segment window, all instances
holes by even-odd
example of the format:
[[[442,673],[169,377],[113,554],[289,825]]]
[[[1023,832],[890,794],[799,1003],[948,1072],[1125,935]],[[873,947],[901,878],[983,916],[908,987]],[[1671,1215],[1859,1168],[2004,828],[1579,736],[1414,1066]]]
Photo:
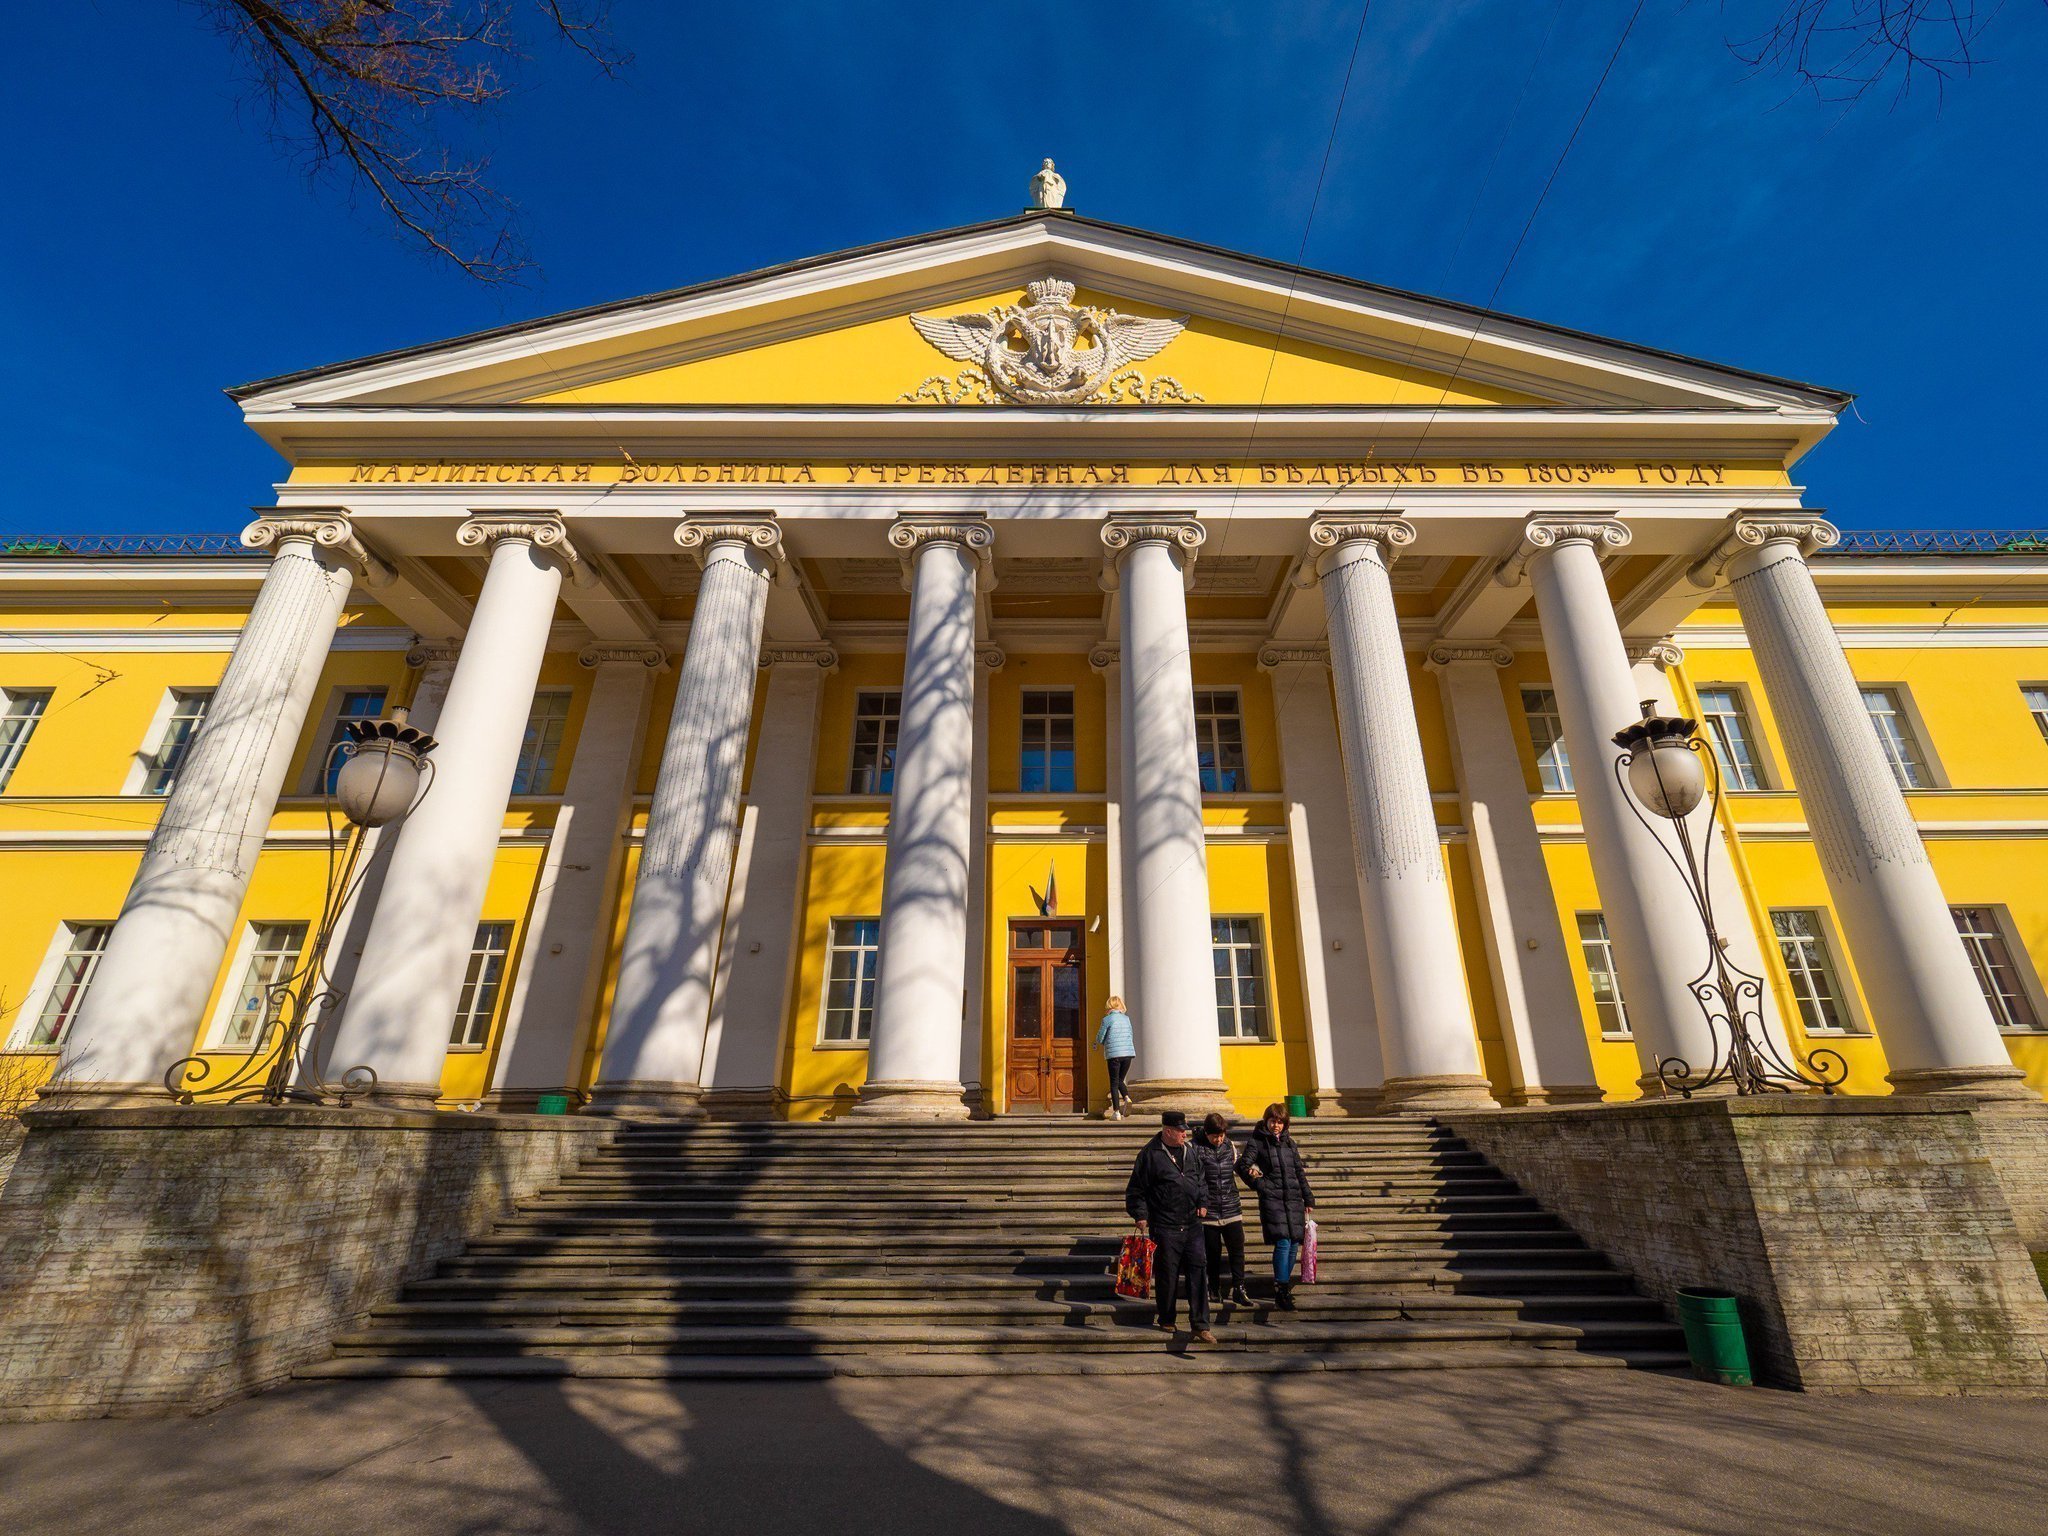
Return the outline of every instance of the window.
[[[2023,696],[2034,721],[2044,739],[2048,741],[2048,686],[2028,686],[2023,689]],[[0,785],[4,785],[5,758],[4,748],[0,748]]]
[[[33,1049],[53,1049],[60,1046],[67,1029],[76,1018],[103,952],[112,927],[110,923],[65,923],[59,933],[64,950],[38,1016],[26,1035],[17,1039],[18,1046]]]
[[[45,711],[51,696],[50,691],[0,690],[0,790],[4,790],[41,717]]]
[[[213,690],[173,690],[170,696],[170,710],[158,747],[148,762],[141,793],[156,796],[168,795],[212,702]]]
[[[1212,918],[1212,948],[1219,1034],[1223,1039],[1260,1040],[1268,1038],[1267,1003],[1260,924],[1256,917]]]
[[[1199,689],[1194,692],[1194,716],[1201,788],[1206,793],[1227,793],[1247,790],[1241,711],[1237,692],[1229,689],[1211,690]]]
[[[483,922],[478,925],[457,1007],[450,1040],[451,1047],[477,1049],[487,1044],[502,985],[512,928],[509,922]]]
[[[318,792],[332,793],[343,760],[335,754],[335,748],[348,739],[347,728],[352,723],[377,720],[383,714],[387,691],[381,687],[368,688],[345,688],[337,690],[332,725],[320,759],[309,776]]]
[[[308,930],[305,923],[262,923],[251,925],[251,941],[238,990],[228,998],[228,1010],[215,1041],[220,1048],[247,1048],[257,1044],[272,1015],[271,988],[291,977]]]
[[[1950,912],[1997,1024],[2001,1029],[2035,1031],[2041,1028],[2039,1017],[2022,983],[1997,913],[1989,907],[1952,907]]]
[[[830,925],[822,1035],[826,1043],[847,1044],[865,1043],[870,1038],[879,956],[879,918],[832,918]]]
[[[857,693],[849,793],[858,794],[887,794],[892,792],[894,767],[900,721],[901,695],[898,690]]]
[[[1810,1033],[1841,1034],[1851,1030],[1846,1001],[1824,936],[1820,912],[1808,909],[1773,910],[1771,919],[1804,1027]]]
[[[536,693],[528,717],[511,792],[515,794],[546,794],[551,792],[555,761],[565,730],[571,698],[570,690],[543,690]]]
[[[1590,982],[1596,1020],[1603,1039],[1627,1039],[1632,1036],[1615,964],[1612,943],[1603,914],[1599,912],[1582,912],[1577,915],[1577,926],[1583,955]]]
[[[1552,793],[1572,793],[1574,782],[1555,697],[1552,690],[1526,687],[1521,690],[1523,706],[1543,790]]]
[[[1740,691],[1730,687],[1702,687],[1698,695],[1702,716],[1726,786],[1732,790],[1756,791],[1765,787],[1751,745],[1753,737],[1744,709]]]
[[[1075,788],[1074,713],[1071,690],[1025,690],[1022,694],[1022,717],[1020,789],[1025,792],[1071,793]]]
[[[1899,690],[1891,688],[1866,688],[1861,690],[1862,698],[1886,757],[1901,789],[1932,788],[1932,782],[1905,710]]]

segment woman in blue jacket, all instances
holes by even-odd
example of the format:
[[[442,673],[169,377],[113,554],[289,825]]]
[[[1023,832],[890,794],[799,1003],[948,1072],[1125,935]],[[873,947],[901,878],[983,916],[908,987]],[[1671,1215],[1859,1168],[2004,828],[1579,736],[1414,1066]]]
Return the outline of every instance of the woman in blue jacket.
[[[1124,1119],[1131,1102],[1125,1083],[1135,1052],[1133,1027],[1122,997],[1110,996],[1096,1038],[1096,1044],[1102,1050],[1108,1070],[1110,1090],[1110,1102],[1104,1113],[1105,1118]]]

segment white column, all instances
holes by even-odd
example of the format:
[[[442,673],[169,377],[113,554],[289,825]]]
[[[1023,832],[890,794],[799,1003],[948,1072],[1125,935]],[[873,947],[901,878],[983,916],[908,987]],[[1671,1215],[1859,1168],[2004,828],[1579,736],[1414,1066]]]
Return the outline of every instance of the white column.
[[[161,1098],[165,1072],[191,1051],[201,1015],[235,932],[244,897],[357,569],[379,585],[391,574],[357,542],[345,517],[310,514],[261,519],[243,531],[243,543],[276,550],[209,708],[208,715],[176,777],[80,1011],[67,1033],[45,1099],[116,1102]]]
[[[1499,678],[1513,656],[1505,646],[1438,641],[1428,652],[1428,666],[1436,673],[1456,765],[1462,814],[1481,925],[1517,1105],[1601,1101],[1568,953]]]
[[[1511,585],[1525,568],[1533,586],[1541,630],[1572,769],[1576,797],[1642,1070],[1638,1084],[1657,1093],[1659,1061],[1676,1057],[1703,1073],[1716,1056],[1713,1032],[1690,985],[1708,969],[1707,940],[1688,888],[1664,846],[1638,816],[1615,774],[1614,733],[1641,716],[1631,668],[1606,586],[1598,550],[1626,546],[1630,534],[1617,518],[1529,518],[1521,549],[1503,566],[1499,579]]]
[[[1127,884],[1122,894],[1136,945],[1125,961],[1143,1008],[1133,1016],[1138,1054],[1130,1089],[1139,1105],[1228,1110],[1214,995],[1211,926],[1186,603],[1186,574],[1206,534],[1198,522],[1189,520],[1109,521],[1101,532],[1119,579],[1123,739],[1128,797],[1124,810]]]
[[[1771,515],[1739,518],[1718,549],[1692,573],[1697,584],[1711,586],[1724,569],[1783,740],[1802,806],[1891,1068],[1888,1079],[1900,1093],[1954,1092],[1993,1098],[2033,1098],[2005,1048],[1963,947],[1922,841],[1867,715],[1856,681],[1816,589],[1804,556],[1837,541],[1838,533],[1822,519]]]
[[[975,594],[979,566],[988,559],[994,535],[986,522],[903,519],[890,529],[890,543],[904,554],[910,580],[911,604],[896,764],[886,844],[876,994],[867,1073],[854,1113],[909,1118],[965,1118],[968,1114],[961,1081],[973,769],[973,697],[976,686]]]
[[[529,1111],[542,1093],[574,1093],[595,1017],[612,930],[613,907],[631,814],[653,678],[667,658],[660,645],[598,643],[584,648],[577,659],[594,674],[560,804],[539,871],[519,963],[505,1015],[487,1105],[506,1111]]]
[[[1389,567],[1396,551],[1415,540],[1414,526],[1398,518],[1316,518],[1309,527],[1328,618],[1336,712],[1346,768],[1353,850],[1383,1065],[1382,1107],[1409,1110],[1494,1105],[1489,1084],[1481,1069],[1448,881],[1426,773]]]
[[[698,556],[702,572],[635,883],[600,1071],[593,1092],[594,1108],[651,1113],[689,1112],[699,1100],[717,951],[733,866],[737,818],[769,586],[782,546],[773,520],[687,520],[676,531],[677,542]]]
[[[460,544],[489,549],[489,565],[436,726],[435,778],[418,806],[400,826],[351,994],[344,1005],[327,1059],[335,1074],[365,1064],[378,1074],[372,1099],[400,1107],[430,1107],[437,1097],[451,1028],[503,828],[507,804],[566,565],[577,563],[565,526],[558,517],[478,515],[457,529]]]
[[[773,750],[756,750],[726,917],[728,940],[721,948],[705,1054],[703,1107],[711,1114],[734,1119],[773,1119],[785,1099],[780,1078],[798,957],[806,844],[810,827],[817,716],[823,680],[838,663],[837,653],[827,645],[779,646],[770,643],[761,659],[768,675],[758,735]]]
[[[990,821],[988,808],[990,675],[1006,666],[1007,654],[996,644],[978,646],[973,716],[967,913],[966,918],[965,1004],[960,1045],[959,1072],[966,1104],[977,1119],[992,1115],[983,1072],[984,1049],[988,1026],[989,967],[988,850]]]
[[[1343,758],[1333,711],[1328,647],[1275,644],[1261,649],[1260,663],[1271,670],[1289,834],[1289,851],[1304,1003],[1308,1019],[1314,1086],[1314,1112],[1322,1117],[1366,1114],[1380,1106],[1383,1071],[1356,872],[1348,853],[1352,840]]]

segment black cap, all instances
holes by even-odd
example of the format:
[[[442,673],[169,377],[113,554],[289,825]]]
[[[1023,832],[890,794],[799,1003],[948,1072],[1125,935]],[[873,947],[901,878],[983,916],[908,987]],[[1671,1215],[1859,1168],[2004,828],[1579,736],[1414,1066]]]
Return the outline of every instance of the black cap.
[[[1170,1109],[1162,1112],[1161,1123],[1164,1128],[1186,1129],[1186,1117],[1183,1111],[1175,1109]]]

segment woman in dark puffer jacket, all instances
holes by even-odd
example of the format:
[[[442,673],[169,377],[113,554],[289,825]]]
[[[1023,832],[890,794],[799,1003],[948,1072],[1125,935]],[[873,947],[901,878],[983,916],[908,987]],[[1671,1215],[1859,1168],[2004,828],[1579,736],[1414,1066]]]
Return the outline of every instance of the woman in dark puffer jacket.
[[[1299,1149],[1289,1133],[1289,1112],[1283,1103],[1269,1105],[1238,1161],[1236,1170],[1257,1193],[1263,1238],[1273,1245],[1276,1303],[1282,1310],[1293,1310],[1292,1277],[1295,1260],[1305,1240],[1308,1221],[1313,1218],[1314,1198]]]
[[[1228,1120],[1218,1112],[1206,1116],[1195,1147],[1202,1161],[1207,1190],[1207,1214],[1204,1220],[1208,1283],[1214,1300],[1248,1307],[1252,1304],[1244,1288],[1245,1267],[1242,1207],[1236,1184],[1237,1151],[1230,1141]],[[1227,1290],[1221,1263],[1226,1248],[1230,1263],[1230,1278]]]

